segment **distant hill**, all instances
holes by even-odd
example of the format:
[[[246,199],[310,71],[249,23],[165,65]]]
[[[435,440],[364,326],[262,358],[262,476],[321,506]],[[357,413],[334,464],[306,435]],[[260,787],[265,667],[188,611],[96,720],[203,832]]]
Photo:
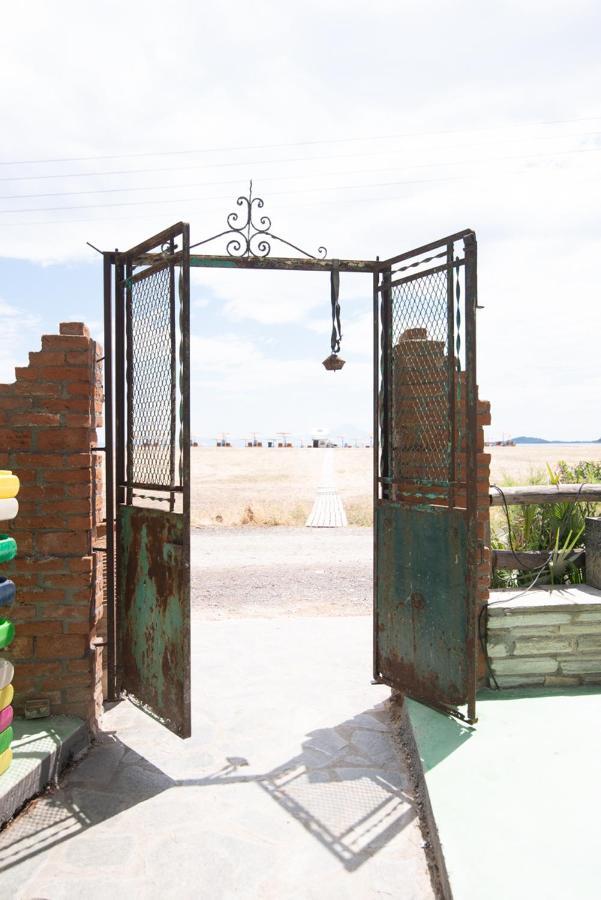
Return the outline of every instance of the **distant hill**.
[[[578,444],[601,443],[601,438],[596,440],[584,441],[548,440],[536,437],[528,436],[520,436],[512,438],[512,439],[515,444]]]

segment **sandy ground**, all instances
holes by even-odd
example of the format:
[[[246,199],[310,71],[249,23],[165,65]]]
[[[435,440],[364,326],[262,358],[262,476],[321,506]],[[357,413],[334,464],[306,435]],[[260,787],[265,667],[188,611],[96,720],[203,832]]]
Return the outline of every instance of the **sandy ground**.
[[[192,607],[206,618],[301,616],[336,616],[370,614],[372,605],[372,528],[260,528],[254,527],[195,529],[192,534]]]
[[[491,455],[491,480],[503,482],[509,478],[515,481],[526,480],[530,474],[541,470],[546,471],[546,462],[552,467],[560,460],[573,464],[583,461],[594,461],[601,462],[601,444],[577,444],[519,445],[512,447],[496,447],[486,448]]]
[[[321,476],[325,451],[311,448],[272,449],[260,448],[192,448],[192,525],[242,525],[251,523],[263,525],[303,525],[311,509]],[[547,462],[552,466],[560,459],[573,463],[583,460],[601,460],[601,444],[561,445],[549,444],[486,448],[491,455],[491,481],[501,483],[526,481],[531,473],[545,469]],[[368,448],[333,449],[336,488],[343,500],[350,525],[362,526],[371,525],[372,465],[372,451]]]
[[[192,474],[192,521],[194,525],[222,524],[235,525],[248,523],[302,525],[310,512],[321,476],[326,450],[307,448],[272,449],[260,448],[192,448],[191,456]],[[371,521],[372,452],[369,448],[355,449],[333,450],[336,487],[345,504],[350,524],[365,525]]]

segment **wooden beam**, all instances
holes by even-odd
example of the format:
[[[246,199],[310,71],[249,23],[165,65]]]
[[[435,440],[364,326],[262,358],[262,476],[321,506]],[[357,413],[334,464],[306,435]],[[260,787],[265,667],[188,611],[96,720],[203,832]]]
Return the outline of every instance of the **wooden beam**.
[[[557,485],[538,485],[503,487],[499,490],[492,485],[490,491],[490,506],[502,506],[504,502],[503,497],[508,505],[521,505],[560,502],[571,502],[584,501],[601,503],[601,484],[561,484]]]
[[[492,550],[492,565],[493,569],[504,569],[526,571],[534,570],[543,566],[549,558],[550,551],[522,551],[516,550],[515,554],[510,550]],[[579,549],[572,552],[569,557],[569,562],[579,565],[584,564],[585,553],[585,549]]]

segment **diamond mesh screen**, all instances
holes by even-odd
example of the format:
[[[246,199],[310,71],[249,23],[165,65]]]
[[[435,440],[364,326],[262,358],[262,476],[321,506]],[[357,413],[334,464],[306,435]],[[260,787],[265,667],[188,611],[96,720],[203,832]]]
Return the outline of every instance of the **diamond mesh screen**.
[[[411,491],[416,485],[445,487],[452,478],[451,433],[451,413],[449,395],[448,325],[447,271],[439,271],[414,277],[392,287],[391,422],[391,457],[393,482],[402,484],[400,491]]]
[[[131,288],[131,354],[130,358],[132,394],[130,409],[129,451],[132,458],[132,480],[139,484],[169,486],[172,481],[174,451],[173,442],[176,387],[172,372],[172,355],[175,351],[172,341],[172,319],[170,269],[165,268],[133,284]]]

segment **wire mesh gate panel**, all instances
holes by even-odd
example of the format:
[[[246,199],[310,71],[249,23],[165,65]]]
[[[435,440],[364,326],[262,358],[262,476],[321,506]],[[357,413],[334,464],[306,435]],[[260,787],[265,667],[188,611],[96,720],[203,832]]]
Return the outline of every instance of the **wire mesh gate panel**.
[[[145,707],[173,731],[183,737],[190,736],[190,503],[189,488],[190,450],[189,391],[189,226],[180,223],[115,258],[115,414],[116,550],[116,598],[117,690]]]
[[[376,453],[375,500],[374,678],[430,705],[465,717],[458,707],[468,704],[467,718],[475,719],[476,655],[477,527],[476,415],[477,401],[475,339],[476,281],[476,242],[474,232],[465,231],[378,264],[378,273],[374,279],[374,347],[376,352],[375,415]]]

